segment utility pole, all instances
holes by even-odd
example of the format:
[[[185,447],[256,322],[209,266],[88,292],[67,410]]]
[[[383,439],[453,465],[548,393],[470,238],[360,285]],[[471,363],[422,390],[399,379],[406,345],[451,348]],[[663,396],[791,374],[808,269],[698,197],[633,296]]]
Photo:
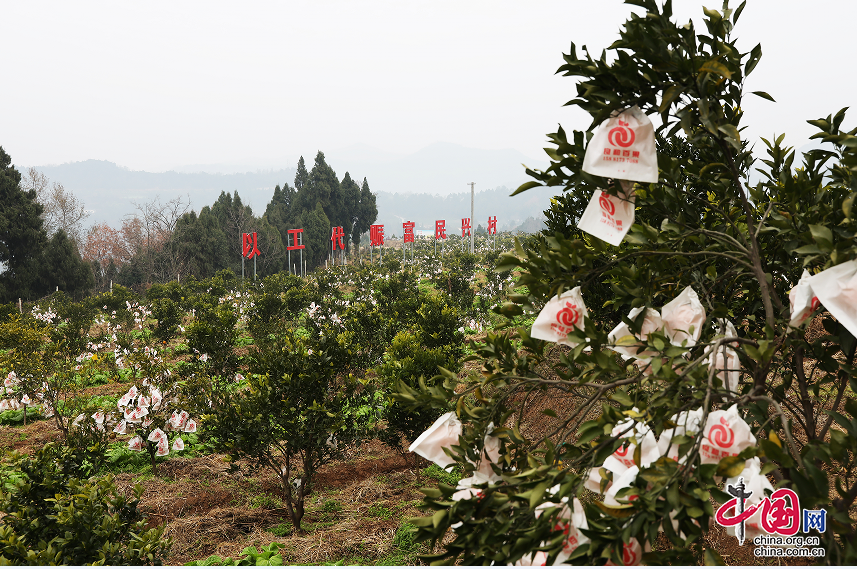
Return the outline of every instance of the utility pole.
[[[474,243],[475,227],[476,227],[474,213],[474,191],[475,181],[468,184],[471,185],[471,216],[470,243],[470,253],[473,254],[475,253]]]

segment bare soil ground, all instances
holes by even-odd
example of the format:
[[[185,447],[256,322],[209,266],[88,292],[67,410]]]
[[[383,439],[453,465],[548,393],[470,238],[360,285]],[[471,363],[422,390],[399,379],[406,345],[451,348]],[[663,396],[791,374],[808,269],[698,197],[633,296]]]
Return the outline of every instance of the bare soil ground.
[[[428,483],[419,474],[420,469],[391,449],[374,442],[353,450],[346,459],[322,468],[312,495],[307,500],[307,513],[302,522],[305,531],[302,535],[292,531],[283,503],[284,494],[272,472],[255,471],[249,476],[228,473],[229,464],[223,455],[212,455],[195,458],[171,458],[158,466],[158,476],[142,476],[132,473],[119,474],[116,478],[118,487],[130,491],[137,482],[144,486],[141,504],[152,524],[166,524],[165,535],[174,540],[168,564],[180,564],[214,555],[222,557],[239,557],[242,550],[249,546],[263,547],[273,542],[283,543],[284,561],[288,564],[308,564],[350,559],[369,560],[383,557],[391,550],[396,529],[409,517],[423,515],[415,506],[422,496],[417,489]],[[325,503],[334,499],[340,509],[324,508]]]

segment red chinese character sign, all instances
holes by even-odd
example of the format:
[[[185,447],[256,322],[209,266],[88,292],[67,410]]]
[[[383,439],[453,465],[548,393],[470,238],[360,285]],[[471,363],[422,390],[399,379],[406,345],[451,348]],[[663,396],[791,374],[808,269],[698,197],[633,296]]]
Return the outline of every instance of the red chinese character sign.
[[[341,226],[339,227],[333,227],[331,239],[332,243],[332,249],[336,252],[337,247],[344,250],[343,238],[344,234],[344,230]]]
[[[380,224],[378,225],[370,225],[370,263],[372,259],[372,247],[382,247],[384,244],[384,226]],[[382,255],[379,251],[379,256]]]
[[[470,235],[471,231],[471,222],[470,218],[462,218],[461,223],[462,238]]]
[[[305,248],[305,247],[302,241],[302,234],[304,230],[302,229],[289,229],[287,233],[287,250],[300,250]]]
[[[462,218],[461,223],[462,248],[463,251],[465,248],[465,238],[471,235],[471,218]]]
[[[445,220],[437,220],[435,223],[435,240],[446,239],[445,224]]]
[[[287,240],[288,262],[290,273],[292,273],[293,269],[291,262],[291,251],[296,250],[300,250],[300,257],[299,266],[294,270],[293,274],[300,274],[304,276],[305,271],[303,258],[302,255],[305,246],[302,239],[303,228],[298,229],[289,229],[287,232]]]
[[[414,232],[415,222],[408,221],[403,223],[403,254],[406,254],[407,250],[407,244],[411,243],[412,260],[413,260],[414,248],[415,243],[414,240]]]
[[[487,232],[489,236],[494,236],[492,244],[492,250],[494,250],[496,245],[497,221],[496,216],[489,216],[488,223]]]
[[[414,243],[414,232],[415,222],[408,221],[403,223],[403,243]]]
[[[435,256],[437,253],[437,241],[441,239],[447,239],[445,228],[445,220],[436,220],[435,225]]]
[[[496,216],[490,217],[489,215],[488,222],[488,226],[487,231],[488,235],[496,235],[496,232],[497,220]]]
[[[256,277],[256,258],[260,253],[257,241],[257,233],[242,233],[242,280],[244,277],[244,259],[254,259],[254,281]]]
[[[243,233],[242,240],[243,256],[248,259],[260,254],[257,244],[257,232],[252,233]]]
[[[374,247],[377,246],[379,247],[384,245],[384,225],[370,225],[370,246]]]

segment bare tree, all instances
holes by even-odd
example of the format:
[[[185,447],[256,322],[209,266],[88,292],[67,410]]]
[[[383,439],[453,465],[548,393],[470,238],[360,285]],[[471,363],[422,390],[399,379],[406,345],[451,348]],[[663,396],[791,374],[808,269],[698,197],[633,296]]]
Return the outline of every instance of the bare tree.
[[[140,248],[145,248],[146,252],[148,275],[157,276],[161,279],[168,279],[180,273],[185,261],[172,245],[171,238],[174,232],[178,221],[190,208],[190,201],[189,196],[184,197],[179,196],[166,202],[161,202],[158,195],[153,200],[143,204],[132,202],[140,213],[132,216],[131,220],[127,219],[123,229],[124,234],[127,225],[129,230],[133,225],[137,229]],[[165,247],[171,248],[162,255],[154,254],[162,251]]]
[[[63,229],[69,238],[80,248],[83,240],[83,222],[89,217],[89,213],[85,210],[84,205],[73,193],[64,189],[63,185],[57,182],[50,183],[49,179],[42,173],[31,167],[25,174],[21,183],[24,190],[34,190],[37,195],[37,200],[44,208],[42,215],[45,230],[50,238],[60,229]]]

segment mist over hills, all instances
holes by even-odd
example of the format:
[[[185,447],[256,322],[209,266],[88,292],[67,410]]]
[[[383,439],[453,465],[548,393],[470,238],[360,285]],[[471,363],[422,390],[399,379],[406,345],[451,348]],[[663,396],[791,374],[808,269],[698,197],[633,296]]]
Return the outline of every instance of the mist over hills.
[[[514,198],[508,197],[512,190],[527,179],[522,162],[532,167],[542,168],[547,164],[530,161],[518,151],[473,149],[447,143],[436,143],[412,154],[403,155],[382,151],[362,143],[324,153],[327,161],[341,179],[347,171],[358,182],[366,178],[370,188],[377,196],[379,214],[377,223],[385,224],[386,233],[400,235],[402,221],[409,220],[416,222],[418,228],[431,229],[435,219],[447,219],[447,228],[460,228],[460,218],[470,216],[470,182],[476,182],[476,223],[485,226],[489,215],[497,215],[499,229],[511,229],[528,217],[539,217],[548,206],[552,191],[536,188]],[[77,196],[91,213],[87,223],[105,222],[118,228],[123,217],[136,213],[136,205],[152,201],[156,196],[165,201],[180,196],[190,199],[192,209],[198,211],[216,200],[221,191],[238,192],[243,202],[249,204],[257,215],[263,214],[276,185],[293,184],[296,170],[295,166],[277,169],[221,173],[193,171],[199,168],[220,168],[216,165],[197,165],[179,166],[168,172],[135,171],[105,160],[87,160],[80,162],[34,167],[54,182],[58,182]],[[314,153],[304,155],[308,169],[313,166]]]
[[[238,192],[244,202],[250,204],[255,212],[262,213],[273,192],[274,186],[294,179],[295,168],[252,172],[226,174],[198,172],[193,173],[172,171],[158,172],[134,171],[103,160],[89,160],[53,166],[35,166],[37,170],[46,175],[51,181],[60,183],[78,197],[92,214],[88,222],[104,222],[117,227],[124,216],[136,213],[135,203],[141,204],[153,200],[156,196],[165,201],[180,196],[191,199],[192,209],[197,211],[216,200],[221,191]]]
[[[470,192],[456,193],[443,196],[423,193],[413,194],[392,194],[380,191],[377,196],[378,222],[385,225],[385,235],[403,235],[402,222],[411,221],[416,223],[415,229],[433,230],[435,220],[445,220],[447,235],[461,234],[461,218],[470,218]],[[474,229],[480,225],[486,229],[488,216],[496,216],[498,231],[517,229],[527,218],[544,219],[543,213],[550,205],[550,200],[554,192],[545,188],[535,188],[517,196],[509,197],[513,190],[505,186],[501,186],[494,189],[474,192]]]
[[[451,143],[437,142],[409,155],[400,155],[382,151],[367,145],[359,144],[325,153],[328,162],[341,176],[346,170],[351,173],[352,178],[361,180],[366,176],[373,191],[396,193],[423,193],[445,195],[469,190],[469,182],[476,182],[476,190],[494,188],[504,185],[513,189],[528,180],[523,163],[530,167],[543,168],[547,166],[547,161],[536,161],[513,149],[492,150],[468,148]]]

